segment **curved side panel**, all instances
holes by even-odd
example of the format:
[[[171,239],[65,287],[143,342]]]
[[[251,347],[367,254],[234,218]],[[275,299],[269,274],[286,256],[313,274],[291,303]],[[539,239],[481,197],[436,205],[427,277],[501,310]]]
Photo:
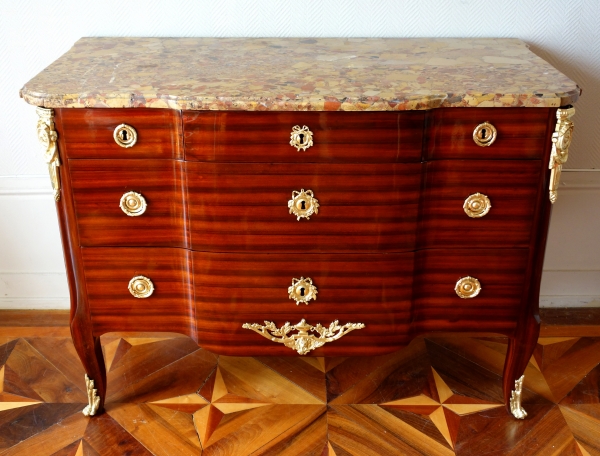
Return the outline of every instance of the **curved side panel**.
[[[80,246],[79,235],[77,227],[68,162],[65,155],[64,130],[62,123],[62,110],[55,110],[58,139],[58,146],[61,164],[58,168],[61,178],[61,192],[60,199],[56,202],[69,288],[71,305],[70,314],[70,326],[74,345],[86,372],[88,377],[94,381],[94,386],[100,399],[95,414],[102,413],[106,396],[106,371],[99,337],[93,337],[92,326],[87,296]]]

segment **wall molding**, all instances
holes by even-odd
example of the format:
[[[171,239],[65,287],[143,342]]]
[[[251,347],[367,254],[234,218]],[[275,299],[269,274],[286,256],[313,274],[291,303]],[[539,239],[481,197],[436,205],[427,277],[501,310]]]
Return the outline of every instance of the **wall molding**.
[[[38,196],[53,195],[49,176],[45,175],[25,175],[23,176],[0,176],[0,196],[14,196],[21,195]]]
[[[563,170],[561,174],[561,180],[559,190],[559,198],[561,191],[569,191],[583,189],[600,189],[600,169],[595,169],[583,170],[579,169],[577,170]]]
[[[0,309],[10,309],[33,310],[66,310],[70,308],[70,303],[69,298],[37,298],[39,299],[31,298],[0,298]]]

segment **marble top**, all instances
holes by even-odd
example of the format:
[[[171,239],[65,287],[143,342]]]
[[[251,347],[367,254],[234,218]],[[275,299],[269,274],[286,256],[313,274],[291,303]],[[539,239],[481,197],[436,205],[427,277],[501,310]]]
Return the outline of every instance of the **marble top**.
[[[341,110],[410,110],[443,107],[557,107],[575,103],[581,91],[575,83],[529,50],[525,43],[517,39],[444,39],[263,38],[82,38],[65,54],[26,84],[20,94],[28,103],[49,108],[75,107],[139,107],[208,110],[334,111]]]

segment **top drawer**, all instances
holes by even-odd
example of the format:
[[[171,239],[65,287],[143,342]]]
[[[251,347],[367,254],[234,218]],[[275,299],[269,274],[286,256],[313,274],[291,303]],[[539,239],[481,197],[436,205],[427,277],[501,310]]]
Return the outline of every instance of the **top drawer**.
[[[428,139],[426,154],[428,159],[539,159],[543,157],[544,149],[550,145],[549,127],[554,128],[555,119],[554,114],[556,110],[549,108],[476,108],[469,109],[448,108],[430,110],[426,132]],[[489,146],[481,146],[476,143],[473,137],[475,129],[481,124],[486,122],[492,124],[497,131],[495,140]],[[482,135],[485,139],[489,139],[491,132],[488,127]]]
[[[65,145],[67,158],[146,158],[183,159],[180,111],[168,109],[146,109],[121,108],[117,109],[57,109],[57,128],[59,136]],[[121,147],[114,138],[115,129],[122,124],[132,126],[137,137],[134,144],[129,147]],[[130,141],[130,133],[126,132],[126,139]]]
[[[183,122],[186,159],[210,162],[264,162],[295,163],[370,163],[393,162],[419,162],[421,158],[423,127],[425,115],[424,111],[386,112],[229,112],[183,111]],[[299,152],[290,142],[294,126],[307,127],[312,134],[313,145]]]

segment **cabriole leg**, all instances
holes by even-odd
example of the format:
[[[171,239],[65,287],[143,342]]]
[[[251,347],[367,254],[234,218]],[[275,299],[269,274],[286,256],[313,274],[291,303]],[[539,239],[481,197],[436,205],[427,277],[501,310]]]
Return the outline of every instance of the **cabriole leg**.
[[[523,419],[528,415],[521,405],[521,392],[525,370],[536,346],[540,330],[539,317],[532,315],[527,320],[525,324],[520,327],[518,333],[515,337],[510,337],[508,347],[504,369],[503,378],[503,392],[505,404],[508,412],[518,419]]]
[[[76,350],[87,374],[85,378],[88,397],[88,405],[84,408],[83,413],[86,416],[92,416],[100,414],[103,410],[106,396],[106,371],[99,337],[93,337],[88,329],[87,331],[74,319],[71,324],[71,332]]]

